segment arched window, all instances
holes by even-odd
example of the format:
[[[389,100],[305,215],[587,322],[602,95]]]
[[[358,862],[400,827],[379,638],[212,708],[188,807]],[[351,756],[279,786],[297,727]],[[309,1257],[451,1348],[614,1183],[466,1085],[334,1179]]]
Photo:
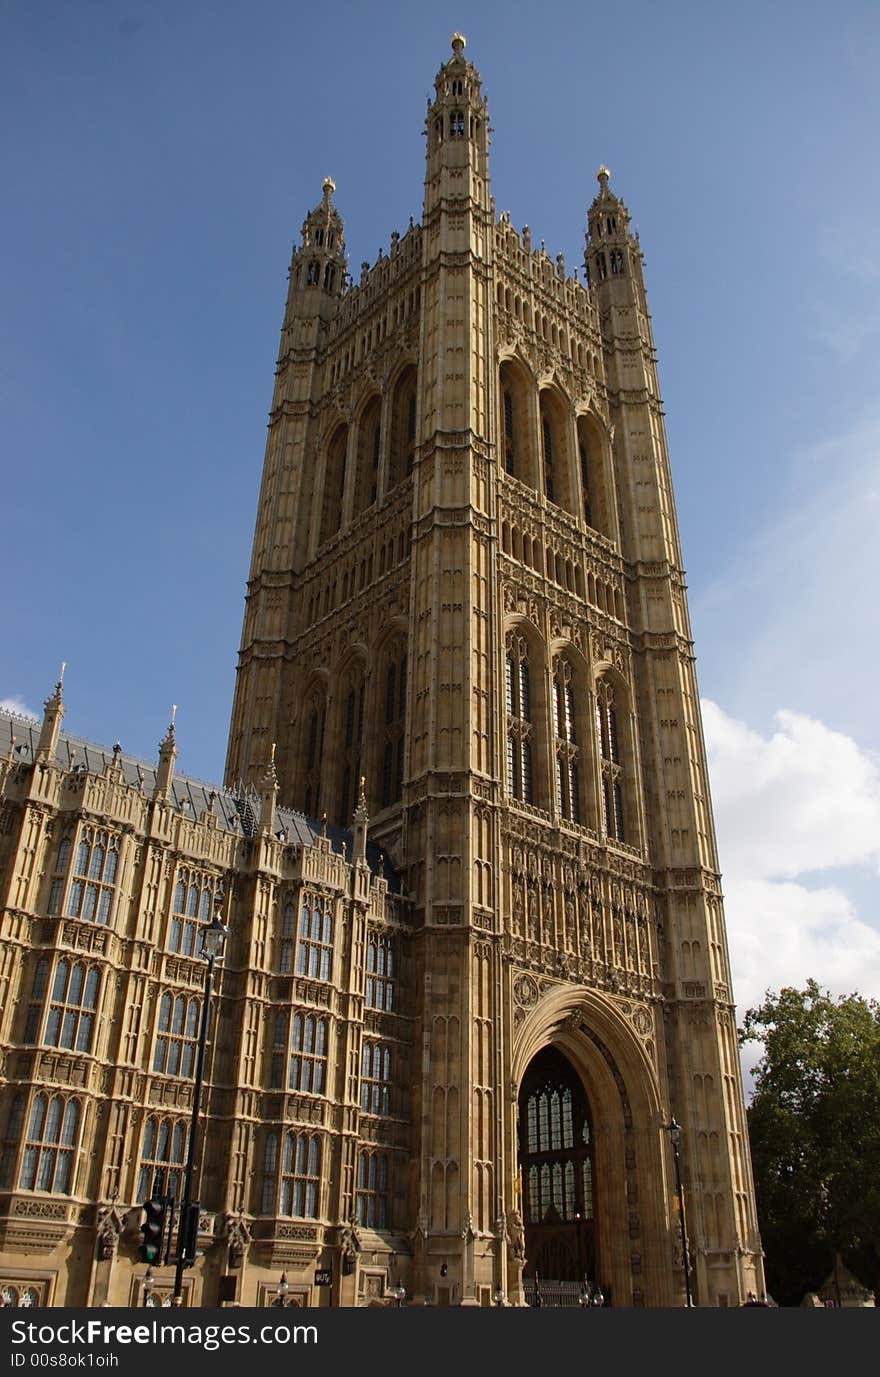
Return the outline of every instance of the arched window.
[[[49,1096],[41,1091],[34,1098],[28,1125],[19,1183],[19,1189],[44,1191],[56,1194],[72,1194],[74,1158],[78,1140],[80,1116],[80,1104],[76,1099],[65,1100],[61,1095]]]
[[[527,640],[511,632],[507,637],[506,656],[507,763],[507,788],[511,797],[530,803],[533,799],[531,697]]]
[[[619,696],[608,677],[599,680],[596,690],[596,722],[597,748],[600,765],[602,817],[603,830],[607,836],[621,842],[625,841],[625,817],[620,745]]]
[[[288,1085],[291,1090],[320,1095],[325,1094],[327,1065],[327,1020],[310,1014],[296,1013],[292,1020],[291,1043],[291,1053],[289,1065]]]
[[[594,418],[588,415],[580,415],[577,420],[577,437],[582,507],[585,523],[605,536],[612,537],[609,498],[607,493],[603,458],[604,444],[601,432]]]
[[[304,811],[307,816],[314,817],[318,815],[322,774],[326,709],[326,699],[323,689],[314,689],[306,701],[304,717],[303,785]]]
[[[534,444],[530,438],[531,428],[529,401],[531,383],[522,367],[515,361],[508,359],[501,362],[499,373],[501,442],[499,449],[499,460],[508,474],[535,486],[536,480],[532,455]]]
[[[391,1011],[395,1006],[396,952],[392,937],[370,933],[367,944],[366,977],[365,992],[367,1008]]]
[[[356,516],[376,502],[381,444],[381,399],[375,395],[361,413],[357,434],[357,455],[356,478],[353,513]]]
[[[523,1213],[526,1232],[526,1274],[580,1282],[596,1280],[595,1261],[593,1139],[589,1109],[583,1087],[567,1059],[554,1048],[544,1048],[528,1066],[519,1094],[519,1159],[523,1190]]]
[[[356,1199],[356,1215],[358,1223],[365,1227],[381,1230],[389,1228],[389,1157],[387,1153],[361,1149],[359,1154]]]
[[[67,831],[62,838],[59,844],[55,862],[48,903],[48,914],[55,915],[62,913],[64,892],[72,850],[72,838],[71,833]]]
[[[320,532],[320,544],[324,543],[338,532],[341,522],[345,483],[346,460],[348,441],[348,428],[341,424],[334,433],[327,447],[323,496],[323,507]]]
[[[153,1067],[154,1072],[189,1079],[193,1073],[201,1009],[200,1001],[196,997],[189,998],[182,994],[174,995],[167,991],[161,997],[159,1008],[158,1033],[154,1050]]]
[[[321,1172],[321,1137],[317,1134],[286,1132],[285,1137],[284,1153],[282,1166],[280,1214],[288,1216],[303,1218],[317,1218],[319,1213],[320,1178]]]
[[[19,1090],[12,1098],[5,1128],[5,1133],[0,1154],[0,1189],[9,1189],[14,1183],[17,1160],[21,1145],[25,1106],[25,1095]]]
[[[93,1027],[101,976],[96,967],[88,967],[83,963],[61,959],[57,965],[43,1042],[48,1045],[83,1052],[91,1051]]]
[[[391,1050],[388,1045],[366,1041],[363,1045],[361,1075],[361,1107],[364,1112],[375,1115],[386,1116],[390,1114],[391,1084]]]
[[[381,806],[386,807],[400,800],[402,795],[404,756],[404,738],[407,678],[407,659],[404,641],[396,641],[388,650],[384,665],[384,691],[383,718],[380,737],[382,747]]]
[[[365,690],[363,672],[360,666],[355,666],[348,673],[343,681],[341,701],[342,705],[341,742],[339,769],[338,823],[346,827],[350,822],[356,806],[361,768]]]
[[[67,898],[66,915],[107,925],[110,920],[119,856],[119,837],[85,826],[75,857],[72,880]]]
[[[307,893],[303,897],[301,909],[297,951],[296,974],[327,982],[331,978],[333,950],[333,922],[331,901]]]
[[[465,120],[463,111],[451,111],[449,118],[449,123],[450,137],[455,138],[464,137],[465,131]]]
[[[396,383],[392,402],[389,488],[394,487],[413,471],[415,456],[416,434],[417,374],[415,366],[409,366],[403,372]]]
[[[569,661],[561,657],[555,661],[553,679],[557,809],[562,818],[575,822],[581,822],[580,787],[580,758],[576,735],[575,712],[574,673]]]
[[[281,912],[279,938],[278,968],[281,973],[291,973],[293,969],[294,944],[296,936],[297,904],[293,895],[289,895],[285,898]]]
[[[47,957],[41,957],[37,963],[26,1018],[23,1038],[24,1044],[33,1044],[38,1042],[42,1024],[43,1002],[47,989],[50,962]]]
[[[276,1012],[272,1026],[272,1039],[269,1051],[268,1082],[269,1088],[278,1090],[284,1088],[289,1042],[289,1012],[285,1009],[281,1009]]]
[[[137,1201],[145,1201],[156,1195],[168,1195],[178,1198],[182,1197],[184,1172],[189,1135],[189,1123],[184,1119],[164,1118],[150,1115],[145,1121],[138,1181]]]
[[[168,945],[170,951],[189,956],[199,956],[199,936],[201,927],[211,919],[215,889],[214,881],[205,874],[187,869],[180,869],[174,891]]]

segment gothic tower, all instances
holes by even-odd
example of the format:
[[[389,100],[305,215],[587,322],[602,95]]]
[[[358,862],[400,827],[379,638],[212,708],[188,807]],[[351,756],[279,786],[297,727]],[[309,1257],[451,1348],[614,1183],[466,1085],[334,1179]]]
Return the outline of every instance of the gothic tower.
[[[280,801],[333,824],[366,826],[397,869],[412,909],[405,982],[412,1033],[410,1148],[391,1193],[391,1225],[406,1242],[408,1290],[416,1297],[472,1305],[499,1291],[515,1303],[545,1282],[600,1287],[620,1305],[674,1305],[685,1291],[668,1122],[680,1121],[687,1231],[697,1304],[729,1304],[763,1288],[721,898],[682,564],[639,244],[603,167],[588,218],[585,283],[495,212],[488,174],[488,114],[479,76],[456,34],[428,106],[424,215],[351,283],[330,178],[293,254],[259,504],[227,761],[227,782],[253,784],[265,774],[273,743]]]

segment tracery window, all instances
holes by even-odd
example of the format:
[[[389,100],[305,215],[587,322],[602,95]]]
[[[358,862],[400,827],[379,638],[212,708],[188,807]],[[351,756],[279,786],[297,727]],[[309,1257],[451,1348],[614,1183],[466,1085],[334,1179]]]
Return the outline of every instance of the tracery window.
[[[368,937],[366,968],[367,972],[365,990],[367,1008],[391,1011],[395,1006],[396,955],[395,946],[391,937],[372,934]]]
[[[7,1189],[13,1184],[17,1158],[21,1143],[25,1104],[25,1095],[19,1090],[14,1096],[10,1105],[0,1157],[0,1188]]]
[[[279,938],[278,970],[282,973],[291,973],[293,969],[293,961],[297,919],[297,905],[294,895],[288,895],[285,899],[281,914]]]
[[[585,1219],[592,1219],[594,1212],[590,1123],[586,1113],[575,1115],[572,1087],[552,1080],[527,1095],[526,1102],[526,1144],[527,1220],[534,1223],[547,1219],[551,1214],[562,1221],[573,1221],[579,1215]]]
[[[450,127],[450,137],[463,137],[465,132],[465,124],[464,113],[460,111],[452,111],[449,119]]]
[[[292,1021],[291,1050],[288,1083],[291,1090],[320,1095],[324,1094],[326,1085],[327,1059],[327,1020],[310,1014],[296,1013]]]
[[[304,776],[304,810],[307,816],[317,816],[319,804],[325,721],[325,701],[323,693],[315,692],[308,702],[306,713],[305,767]]]
[[[395,386],[391,411],[391,435],[389,487],[394,487],[413,471],[415,456],[416,426],[417,371],[412,365],[404,369]]]
[[[576,739],[575,713],[574,674],[570,661],[559,657],[554,663],[554,711],[557,805],[560,816],[574,822],[580,822],[580,808],[579,751]]]
[[[46,1303],[46,1283],[42,1282],[35,1284],[25,1284],[19,1281],[2,1281],[0,1285],[0,1298],[4,1307],[13,1308],[22,1308],[43,1307]]]
[[[505,388],[503,392],[504,442],[504,463],[506,472],[511,475],[515,474],[514,451],[514,430],[513,397],[509,388]]]
[[[48,984],[49,968],[50,964],[48,958],[43,957],[38,960],[35,970],[30,999],[27,1010],[23,1039],[24,1044],[35,1044],[38,1040],[42,1020],[43,1002]]]
[[[385,695],[383,735],[384,739],[381,788],[381,807],[386,807],[400,799],[402,794],[404,758],[404,739],[407,675],[407,658],[403,644],[399,643],[389,650],[385,671]]]
[[[181,994],[176,997],[166,990],[160,1001],[158,1028],[153,1061],[153,1072],[189,1078],[193,1075],[201,1007],[200,999]]]
[[[168,1195],[178,1198],[182,1197],[184,1172],[189,1135],[189,1124],[183,1119],[177,1120],[150,1115],[145,1121],[138,1180],[137,1200],[143,1202],[157,1195]]]
[[[341,764],[340,769],[339,824],[347,826],[350,822],[356,806],[360,770],[365,694],[365,688],[362,671],[358,668],[349,674],[344,688],[343,707]]]
[[[387,1153],[361,1150],[359,1154],[356,1197],[356,1208],[357,1222],[363,1226],[379,1230],[386,1229],[389,1224],[389,1159]]]
[[[65,912],[67,916],[104,924],[110,921],[119,856],[119,837],[91,827],[84,827],[77,849]]]
[[[49,1096],[41,1091],[34,1098],[28,1125],[19,1183],[19,1189],[44,1191],[56,1194],[70,1194],[72,1190],[74,1159],[78,1138],[80,1118],[80,1103],[75,1099],[65,1100],[62,1095]]]
[[[357,455],[356,486],[353,511],[355,516],[375,502],[377,494],[378,472],[381,447],[381,399],[375,395],[362,411],[357,433]]]
[[[339,529],[341,522],[345,485],[348,438],[348,428],[341,424],[335,431],[327,447],[326,455],[320,535],[321,544],[330,539]]]
[[[96,967],[89,967],[80,962],[71,963],[63,958],[57,965],[43,1041],[47,1045],[82,1052],[91,1052],[94,1019],[100,985],[100,973]]]
[[[550,501],[554,501],[553,443],[553,436],[551,424],[548,418],[544,417],[542,423],[544,482],[545,494]]]
[[[298,975],[325,981],[331,978],[333,949],[333,922],[331,901],[306,894],[301,905],[296,970]]]
[[[48,914],[61,914],[65,887],[72,849],[72,840],[71,835],[68,831],[61,839],[56,856],[48,903]]]
[[[214,881],[202,874],[186,869],[180,869],[174,891],[171,922],[169,930],[168,946],[170,951],[189,956],[199,955],[199,927],[211,920],[215,887]]]
[[[531,699],[527,640],[511,632],[507,638],[506,661],[507,761],[507,789],[512,797],[529,803],[533,800]]]
[[[368,1042],[363,1044],[361,1075],[361,1108],[366,1113],[385,1116],[390,1114],[391,1082],[391,1049],[387,1044]]]
[[[625,824],[622,767],[619,740],[618,703],[614,686],[606,677],[598,682],[596,692],[596,722],[597,744],[601,776],[601,796],[603,831],[610,837],[618,841],[625,841]]]
[[[281,1181],[281,1197],[280,1214],[289,1216],[305,1218],[317,1218],[319,1213],[320,1176],[321,1172],[321,1137],[317,1134],[286,1132],[285,1137]]]

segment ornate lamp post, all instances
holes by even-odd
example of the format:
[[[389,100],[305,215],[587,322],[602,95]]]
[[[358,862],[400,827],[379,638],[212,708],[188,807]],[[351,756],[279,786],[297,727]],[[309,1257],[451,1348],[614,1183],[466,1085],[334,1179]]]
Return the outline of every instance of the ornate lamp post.
[[[277,1288],[277,1299],[273,1304],[280,1307],[285,1307],[287,1304],[287,1295],[289,1291],[289,1284],[286,1276],[286,1272],[282,1271]]]
[[[691,1308],[693,1303],[692,1299],[683,1192],[681,1175],[680,1160],[681,1128],[673,1116],[666,1129],[669,1133],[673,1151],[682,1249],[686,1298],[686,1307]]]
[[[172,1302],[177,1305],[182,1305],[183,1274],[185,1267],[193,1263],[198,1227],[196,1214],[199,1202],[194,1202],[192,1190],[203,1080],[205,1050],[210,1013],[215,964],[223,958],[229,930],[220,917],[224,894],[219,888],[214,894],[214,912],[211,922],[203,930],[199,954],[205,962],[205,980],[196,1059],[192,1114],[184,1179],[184,1190],[181,1205],[174,1287]]]
[[[500,1287],[494,1292],[494,1302],[497,1307],[504,1307],[506,1300],[505,1291]]]
[[[404,1286],[400,1283],[395,1287],[391,1289],[391,1294],[395,1296],[395,1300],[396,1308],[401,1308],[406,1294]]]

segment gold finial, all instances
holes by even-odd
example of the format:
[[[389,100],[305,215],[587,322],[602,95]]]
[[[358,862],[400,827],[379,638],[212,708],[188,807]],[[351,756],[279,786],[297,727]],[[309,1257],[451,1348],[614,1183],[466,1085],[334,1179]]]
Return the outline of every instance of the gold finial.
[[[276,742],[271,743],[270,756],[270,762],[274,767],[275,760],[276,746]]]
[[[173,729],[176,717],[177,705],[173,704],[171,710],[171,719],[170,724]]]
[[[326,199],[329,200],[336,189],[335,181],[329,176],[326,176],[322,183],[322,190]]]
[[[606,187],[611,175],[610,170],[603,164],[597,171],[596,175],[600,185],[603,189]]]
[[[60,668],[59,676],[58,681],[58,685],[60,688],[63,684],[64,675],[66,668],[66,662],[62,662]]]
[[[452,50],[456,57],[460,57],[463,50],[466,46],[466,39],[464,35],[457,31],[451,38]]]

